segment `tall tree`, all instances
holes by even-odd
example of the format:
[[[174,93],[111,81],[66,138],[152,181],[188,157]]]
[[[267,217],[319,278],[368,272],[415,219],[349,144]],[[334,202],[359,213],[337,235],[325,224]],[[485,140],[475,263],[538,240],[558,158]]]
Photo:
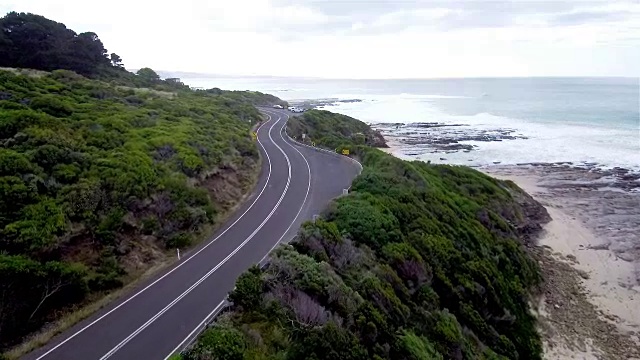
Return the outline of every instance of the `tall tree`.
[[[122,63],[122,58],[118,55],[115,53],[111,53],[110,56],[110,60],[112,64],[114,67],[123,68],[124,66]]]
[[[97,35],[91,31],[77,34],[63,24],[48,19],[42,16],[29,13],[10,12],[4,17],[0,19],[0,66],[9,67],[30,68],[47,71],[59,69],[71,70],[87,76],[94,76],[99,74],[102,69],[113,66],[111,61],[103,44]]]
[[[146,67],[138,70],[136,73],[142,82],[146,85],[152,85],[152,84],[157,82],[160,80],[160,76],[153,70],[150,68]]]

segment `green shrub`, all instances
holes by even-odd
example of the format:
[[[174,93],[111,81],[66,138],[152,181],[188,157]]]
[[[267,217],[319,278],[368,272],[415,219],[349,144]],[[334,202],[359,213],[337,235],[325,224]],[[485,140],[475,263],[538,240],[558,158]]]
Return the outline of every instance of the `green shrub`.
[[[318,360],[322,359],[329,360],[363,360],[368,359],[367,352],[359,343],[357,338],[349,331],[332,322],[330,322],[325,325],[300,334],[300,338],[293,345],[289,354],[288,359],[301,359]]]
[[[29,161],[26,156],[16,151],[8,149],[0,149],[0,176],[13,176],[30,173],[33,171],[33,166]]]
[[[187,233],[179,233],[173,235],[167,240],[166,245],[167,248],[183,248],[187,247],[192,244],[193,240],[193,236]]]
[[[522,196],[518,188],[490,178],[472,169],[403,161],[370,147],[357,145],[362,139],[352,132],[367,125],[350,118],[327,112],[310,111],[288,123],[290,134],[309,134],[320,146],[349,148],[352,155],[359,157],[364,167],[362,174],[353,181],[350,194],[336,199],[329,207],[323,219],[303,224],[294,243],[277,248],[267,269],[260,271],[256,268],[241,276],[232,295],[237,301],[230,316],[230,325],[251,339],[244,353],[245,358],[276,359],[541,359],[541,342],[527,301],[529,293],[541,279],[537,264],[525,252],[517,227],[526,219],[528,208],[543,210],[534,202],[523,205],[512,196]],[[268,341],[276,330],[291,340],[277,343]]]
[[[34,109],[42,111],[50,115],[57,117],[66,117],[72,114],[73,110],[70,104],[64,100],[64,98],[59,97],[52,95],[44,95],[31,99],[29,106]],[[52,91],[52,87],[47,89]],[[53,89],[55,92],[55,87]]]
[[[443,356],[438,352],[430,341],[424,338],[418,336],[412,332],[408,331],[403,331],[400,336],[399,334],[396,341],[393,358],[411,360],[442,360]]]
[[[237,329],[221,325],[216,325],[206,330],[198,339],[197,345],[193,351],[187,352],[184,357],[185,360],[203,360],[211,358],[225,360],[243,360],[245,351],[247,346],[246,341],[242,333]]]
[[[262,294],[264,285],[261,276],[261,270],[256,266],[254,266],[241,275],[237,280],[235,289],[229,294],[229,300],[235,304],[247,310],[253,310],[257,308],[262,300]]]

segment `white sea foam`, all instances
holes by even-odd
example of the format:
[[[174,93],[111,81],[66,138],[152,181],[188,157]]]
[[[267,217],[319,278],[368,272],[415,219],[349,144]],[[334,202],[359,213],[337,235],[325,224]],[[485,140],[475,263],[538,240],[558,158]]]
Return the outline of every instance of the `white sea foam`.
[[[451,115],[440,110],[433,103],[419,101],[429,95],[412,97],[404,94],[397,96],[366,96],[362,103],[339,103],[326,109],[345,114],[373,124],[378,123],[404,123],[431,122],[466,125],[455,130],[473,129],[487,131],[505,129],[514,129],[516,134],[528,138],[490,142],[480,141],[461,141],[460,144],[476,145],[475,149],[470,152],[431,153],[423,146],[403,145],[394,151],[397,155],[406,158],[428,160],[437,163],[449,163],[465,165],[487,165],[496,162],[503,164],[512,164],[534,162],[551,162],[596,163],[605,168],[618,166],[640,171],[640,138],[638,132],[625,129],[554,122],[541,122],[497,116],[489,113],[480,113],[473,115]],[[431,135],[442,130],[430,129]],[[340,98],[353,98],[353,96],[340,96]]]
[[[468,99],[472,97],[462,96],[443,95],[435,94],[419,94],[403,93],[398,96],[400,97],[410,99]]]

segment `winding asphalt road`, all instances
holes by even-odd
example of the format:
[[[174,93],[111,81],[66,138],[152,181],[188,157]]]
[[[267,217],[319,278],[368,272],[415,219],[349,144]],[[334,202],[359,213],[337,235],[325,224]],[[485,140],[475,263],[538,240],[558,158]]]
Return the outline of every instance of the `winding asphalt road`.
[[[239,275],[253,264],[259,263],[279,243],[291,240],[302,222],[321,212],[330,200],[341,194],[362,168],[352,159],[296,144],[283,132],[289,115],[286,110],[261,109],[269,118],[257,130],[257,139],[263,160],[262,171],[255,190],[250,197],[211,239],[185,254],[175,265],[143,284],[129,295],[118,300],[55,338],[47,345],[26,355],[25,359],[48,360],[165,359],[185,346],[203,326],[204,320],[212,317],[222,308],[225,299]]]

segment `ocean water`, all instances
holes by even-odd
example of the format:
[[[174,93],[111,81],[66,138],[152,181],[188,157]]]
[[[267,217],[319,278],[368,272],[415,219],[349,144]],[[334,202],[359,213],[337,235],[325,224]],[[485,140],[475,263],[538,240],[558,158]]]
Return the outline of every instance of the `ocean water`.
[[[469,165],[510,164],[534,162],[571,162],[575,164],[594,163],[606,168],[617,166],[640,171],[640,84],[637,78],[495,78],[408,80],[328,80],[288,78],[183,78],[184,83],[204,88],[215,87],[233,90],[255,90],[270,93],[286,100],[317,99],[333,99],[334,104],[324,108],[348,115],[377,126],[382,123],[402,123],[407,125],[385,129],[385,134],[395,142],[394,153],[403,158],[426,160],[439,163],[449,163]],[[402,144],[406,134],[416,137],[444,138],[474,148],[470,151],[442,151],[425,144]],[[496,135],[509,133],[509,137],[498,137],[495,141],[477,140],[472,135]],[[437,127],[419,129],[415,123],[439,123]],[[339,102],[354,99],[362,100],[358,102]]]

